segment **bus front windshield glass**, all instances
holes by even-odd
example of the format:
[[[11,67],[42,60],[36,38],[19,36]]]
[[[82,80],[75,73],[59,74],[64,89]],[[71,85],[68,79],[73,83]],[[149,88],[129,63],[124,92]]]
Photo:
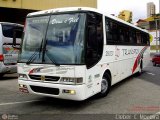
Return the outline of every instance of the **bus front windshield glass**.
[[[86,15],[83,13],[74,13],[72,14],[63,14],[47,16],[40,17],[30,18],[27,19],[26,28],[25,34],[22,46],[22,49],[19,56],[19,62],[42,63],[45,64],[56,64],[60,65],[71,64],[84,64],[85,60],[84,59],[84,45],[85,35],[85,25]]]
[[[27,18],[25,25],[24,32],[25,33],[24,36],[22,43],[22,47],[19,55],[18,61],[21,62],[39,63],[43,62],[42,61],[42,50],[44,43],[43,45],[44,38],[46,31],[49,20],[49,16],[43,16],[41,17]]]

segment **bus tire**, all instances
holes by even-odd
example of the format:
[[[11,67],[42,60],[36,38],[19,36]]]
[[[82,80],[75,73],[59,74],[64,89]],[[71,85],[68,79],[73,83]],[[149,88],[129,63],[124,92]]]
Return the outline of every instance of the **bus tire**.
[[[109,74],[107,73],[106,72],[102,79],[101,84],[101,90],[99,94],[98,93],[99,97],[103,97],[107,96],[108,92],[109,93],[111,85],[111,81],[110,83],[111,78]]]
[[[153,66],[156,66],[156,64],[157,63],[153,62]]]
[[[4,75],[5,74],[0,73],[0,77],[1,79]]]

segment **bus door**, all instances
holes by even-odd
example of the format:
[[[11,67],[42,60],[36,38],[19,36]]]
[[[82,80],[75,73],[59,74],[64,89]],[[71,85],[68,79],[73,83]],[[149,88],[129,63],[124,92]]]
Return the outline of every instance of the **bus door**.
[[[102,15],[95,13],[88,13],[87,18],[87,38],[86,38],[87,43],[86,50],[87,48],[86,57],[87,70],[86,73],[87,73],[86,75],[88,94],[96,92],[100,90],[101,89],[100,84],[102,78],[101,77],[101,72],[102,72],[101,68],[101,64],[99,63],[102,57],[103,49],[103,28],[102,19]]]

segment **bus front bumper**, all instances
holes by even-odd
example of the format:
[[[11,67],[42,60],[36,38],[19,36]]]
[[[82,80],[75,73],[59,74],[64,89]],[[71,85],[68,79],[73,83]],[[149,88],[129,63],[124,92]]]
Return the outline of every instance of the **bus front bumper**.
[[[41,82],[36,82],[25,80],[27,81],[23,80],[18,80],[19,86],[19,90],[22,92],[35,94],[40,95],[52,97],[56,98],[72,100],[81,101],[86,99],[85,92],[85,84],[79,85],[71,85],[57,84]]]

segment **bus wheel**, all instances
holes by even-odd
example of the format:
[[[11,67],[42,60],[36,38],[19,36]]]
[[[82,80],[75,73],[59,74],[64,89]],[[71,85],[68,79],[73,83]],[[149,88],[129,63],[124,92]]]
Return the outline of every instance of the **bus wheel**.
[[[110,77],[108,73],[106,73],[103,77],[101,83],[101,92],[99,93],[99,97],[103,97],[107,96],[107,95],[109,92],[111,84],[110,83]]]
[[[1,74],[0,72],[0,77],[1,79],[4,75],[5,74]]]

